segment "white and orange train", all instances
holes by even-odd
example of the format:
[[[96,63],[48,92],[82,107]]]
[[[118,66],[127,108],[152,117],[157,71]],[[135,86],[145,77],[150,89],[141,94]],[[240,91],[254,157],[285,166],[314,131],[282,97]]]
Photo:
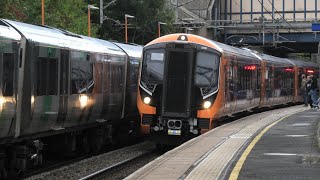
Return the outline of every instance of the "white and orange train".
[[[143,50],[143,59],[141,65],[139,88],[137,98],[137,103],[141,118],[142,133],[153,135],[158,144],[175,144],[205,132],[215,127],[217,121],[223,117],[250,110],[266,107],[302,102],[303,98],[300,88],[302,74],[311,74],[318,75],[319,71],[317,64],[307,62],[291,60],[253,52],[249,50],[234,47],[191,34],[171,34],[154,40],[145,46]]]

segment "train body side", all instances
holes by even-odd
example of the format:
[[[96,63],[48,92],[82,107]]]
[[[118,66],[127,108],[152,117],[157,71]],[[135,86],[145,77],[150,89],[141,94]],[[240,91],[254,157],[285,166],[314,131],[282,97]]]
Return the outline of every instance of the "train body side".
[[[1,34],[1,46],[6,46],[0,50],[2,67],[6,67],[1,75],[2,79],[1,87],[2,93],[0,98],[1,108],[0,135],[0,144],[17,141],[21,137],[39,137],[90,128],[100,123],[119,124],[125,120],[124,116],[126,109],[131,117],[138,115],[135,103],[125,98],[137,93],[133,89],[131,93],[126,85],[137,86],[132,82],[137,80],[137,71],[140,61],[139,55],[131,57],[116,45],[110,42],[73,34],[69,32],[47,27],[36,26],[8,20],[2,20],[0,27],[11,33]],[[18,96],[20,98],[21,110],[17,111]],[[135,50],[141,54],[142,47]],[[26,43],[21,43],[22,39],[26,39]],[[19,87],[23,93],[18,94]],[[25,54],[21,55],[23,49]]]

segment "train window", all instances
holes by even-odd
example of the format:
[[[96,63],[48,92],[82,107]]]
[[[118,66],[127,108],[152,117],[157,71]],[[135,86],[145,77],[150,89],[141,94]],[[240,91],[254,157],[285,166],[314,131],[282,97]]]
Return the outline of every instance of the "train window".
[[[194,82],[195,86],[202,88],[204,88],[203,93],[209,93],[216,89],[218,82],[219,62],[219,57],[217,54],[209,53],[211,52],[199,51],[196,56],[195,73]]]
[[[80,94],[91,93],[93,89],[94,84],[93,79],[93,65],[85,58],[87,57],[86,53],[80,52],[73,52],[75,51],[71,52],[71,87],[70,85],[71,90],[71,94]]]
[[[36,62],[36,74],[37,72],[36,79],[36,95],[40,96],[47,95],[57,95],[58,84],[58,63],[57,59],[55,59],[39,57]]]
[[[261,84],[261,67],[260,65],[257,69],[257,73],[256,77],[257,79],[256,90],[260,90]]]
[[[133,59],[133,57],[130,61],[130,70],[129,81],[130,87],[129,87],[132,91],[136,92],[137,88],[138,77],[139,67],[139,59]]]
[[[238,88],[239,91],[243,91],[252,90],[254,81],[252,80],[256,78],[254,74],[257,70],[257,66],[255,65],[251,65],[239,64],[238,71],[238,75],[239,79]]]
[[[164,68],[164,57],[165,51],[162,49],[157,49],[155,50],[147,50],[144,55],[144,59],[142,69],[142,80],[145,81],[153,83],[158,83],[162,82],[163,78]]]
[[[13,96],[13,88],[14,70],[14,55],[11,53],[4,53],[3,56],[3,66],[2,83],[3,81],[2,88],[2,92],[3,96]]]
[[[98,62],[94,63],[94,93],[102,93],[102,85],[103,69],[103,63],[96,63]]]

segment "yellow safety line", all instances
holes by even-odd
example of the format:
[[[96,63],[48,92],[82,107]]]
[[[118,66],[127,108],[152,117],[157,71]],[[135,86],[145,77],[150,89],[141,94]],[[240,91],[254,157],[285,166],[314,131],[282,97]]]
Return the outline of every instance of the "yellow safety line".
[[[268,126],[261,132],[259,133],[249,145],[243,153],[240,158],[236,164],[229,177],[229,180],[237,180],[241,169],[247,157],[248,156],[255,145],[265,133],[266,132],[273,126],[279,122],[292,115],[296,113],[298,113],[303,111],[305,110],[302,110],[295,112],[285,116],[278,120],[274,122]]]

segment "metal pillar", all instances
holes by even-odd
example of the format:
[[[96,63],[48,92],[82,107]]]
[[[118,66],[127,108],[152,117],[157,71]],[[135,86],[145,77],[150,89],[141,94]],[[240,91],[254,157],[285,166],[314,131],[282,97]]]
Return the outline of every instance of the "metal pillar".
[[[304,21],[306,21],[306,0],[304,0]]]
[[[317,5],[317,1],[319,0],[315,0],[315,19],[317,22],[317,12],[318,14],[317,10],[318,12]]]
[[[261,16],[263,19],[264,13],[264,7],[263,6],[264,2],[265,1],[261,0]]]
[[[296,19],[296,0],[293,0],[293,18],[295,22]]]
[[[230,23],[232,19],[232,0],[230,0],[230,13],[229,11],[230,17]],[[226,0],[226,1],[227,1],[228,0]]]
[[[282,16],[284,20],[285,18],[285,0],[283,0],[283,9]]]
[[[274,0],[272,0],[272,21],[274,24],[274,18],[275,20],[274,15]]]
[[[103,8],[104,10],[103,5],[103,0],[100,0],[100,24],[103,24],[104,15],[103,12]]]
[[[251,23],[253,20],[253,0],[251,0],[251,15],[250,13],[251,17]]]
[[[242,8],[243,10],[242,5],[242,0],[240,0],[240,23],[242,23]]]

